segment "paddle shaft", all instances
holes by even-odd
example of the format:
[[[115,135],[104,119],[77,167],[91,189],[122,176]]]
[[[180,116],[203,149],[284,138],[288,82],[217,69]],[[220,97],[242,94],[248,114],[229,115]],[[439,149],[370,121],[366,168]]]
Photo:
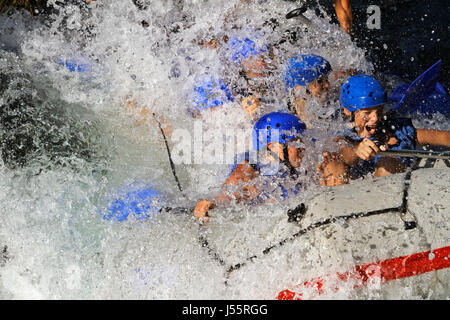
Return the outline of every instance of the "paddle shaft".
[[[382,151],[378,152],[378,155],[385,156],[394,156],[411,157],[426,158],[437,159],[450,160],[450,152],[448,151],[437,151],[439,152],[434,151],[418,150],[413,150],[404,149],[400,150],[392,150]]]

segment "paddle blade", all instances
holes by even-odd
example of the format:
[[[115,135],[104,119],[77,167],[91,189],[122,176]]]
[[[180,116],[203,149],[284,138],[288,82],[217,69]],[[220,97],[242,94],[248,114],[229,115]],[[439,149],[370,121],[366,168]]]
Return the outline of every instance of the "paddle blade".
[[[402,96],[398,104],[393,108],[402,113],[412,113],[418,110],[420,105],[421,112],[429,113],[436,109],[436,104],[424,104],[427,99],[435,92],[438,84],[439,73],[442,62],[442,60],[441,59],[410,84],[403,94],[404,87],[395,89],[393,94],[398,96],[402,93]]]

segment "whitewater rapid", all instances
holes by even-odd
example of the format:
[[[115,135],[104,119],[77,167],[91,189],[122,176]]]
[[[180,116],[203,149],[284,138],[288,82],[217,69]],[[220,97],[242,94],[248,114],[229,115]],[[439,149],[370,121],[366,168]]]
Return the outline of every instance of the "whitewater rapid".
[[[12,167],[1,160],[0,173],[0,299],[274,299],[280,288],[280,274],[288,273],[295,261],[278,271],[276,259],[286,259],[278,255],[271,266],[254,266],[258,271],[238,274],[250,288],[230,285],[223,265],[202,244],[200,235],[205,231],[192,216],[165,212],[146,220],[116,223],[102,218],[107,199],[129,184],[150,185],[164,194],[168,206],[192,206],[196,200],[213,195],[223,183],[231,164],[176,164],[176,170],[184,190],[180,193],[173,177],[161,132],[153,121],[140,121],[139,115],[125,108],[130,98],[162,118],[167,125],[194,134],[194,121],[202,121],[205,144],[214,144],[213,135],[232,126],[248,130],[252,124],[235,100],[226,104],[222,110],[200,120],[190,117],[187,111],[193,84],[203,74],[227,74],[237,78],[236,67],[226,63],[226,50],[211,50],[198,44],[203,39],[221,38],[227,34],[251,34],[257,27],[267,42],[276,43],[287,29],[296,30],[298,39],[280,45],[277,52],[281,66],[269,80],[280,87],[283,62],[299,53],[314,53],[327,57],[333,68],[352,69],[370,73],[373,69],[363,53],[339,27],[316,17],[309,9],[305,15],[313,20],[315,27],[306,31],[299,21],[284,19],[285,14],[296,7],[288,1],[257,1],[249,5],[238,1],[188,1],[147,1],[147,6],[140,9],[130,1],[97,1],[87,8],[73,5],[60,6],[58,12],[47,18],[17,13],[0,16],[0,73],[9,76],[1,97],[3,104],[15,99],[28,102],[21,108],[32,118],[40,118],[25,131],[37,140],[33,155],[24,166]],[[281,220],[287,218],[286,212],[304,198],[255,210],[236,205],[218,212],[217,217],[234,214],[237,221],[247,214],[258,224],[258,213]],[[318,140],[312,155],[305,159],[304,170],[313,172],[321,151],[327,147],[327,128],[317,128],[314,138]],[[57,60],[72,60],[90,65],[89,72],[71,72]],[[264,106],[267,111],[275,110],[287,102],[284,90],[277,90],[273,103]],[[263,291],[256,290],[261,279],[253,275],[264,273],[265,268],[277,271],[264,274],[272,287]],[[311,184],[304,195],[317,189],[311,175],[305,181]],[[409,291],[398,288],[399,297],[414,298]],[[437,124],[438,120],[415,119],[418,124]],[[275,17],[281,24],[276,29],[266,23]],[[44,145],[48,138],[66,149]],[[315,265],[301,277],[314,276]],[[441,129],[448,129],[448,123],[440,123]],[[290,276],[288,280],[294,283],[297,276]],[[242,232],[255,232],[250,226]],[[242,247],[242,254],[252,250]],[[177,141],[169,140],[173,148]]]

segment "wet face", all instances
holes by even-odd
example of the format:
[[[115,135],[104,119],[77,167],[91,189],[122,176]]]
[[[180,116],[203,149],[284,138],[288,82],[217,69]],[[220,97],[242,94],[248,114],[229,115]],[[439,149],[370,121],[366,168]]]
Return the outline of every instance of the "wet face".
[[[319,78],[312,81],[307,85],[307,89],[310,91],[310,95],[313,97],[317,98],[321,101],[326,100],[330,84],[329,84],[327,75],[320,77]]]
[[[370,108],[358,110],[354,112],[354,124],[359,136],[364,138],[368,138],[375,134],[376,129],[382,118],[383,110],[383,106],[379,106]],[[350,112],[346,109],[343,110],[347,114]]]
[[[312,81],[305,86],[296,85],[293,87],[293,91],[296,97],[300,99],[307,99],[312,97],[317,99],[321,102],[325,102],[328,98],[328,92],[330,85],[328,79],[328,75],[324,75]]]

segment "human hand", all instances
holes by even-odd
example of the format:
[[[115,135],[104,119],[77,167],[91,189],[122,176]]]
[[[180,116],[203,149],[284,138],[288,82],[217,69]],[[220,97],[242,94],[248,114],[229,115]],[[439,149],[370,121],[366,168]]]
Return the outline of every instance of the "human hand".
[[[248,114],[253,115],[256,113],[261,104],[259,99],[258,98],[254,96],[250,96],[243,99],[241,103],[244,109]]]
[[[322,155],[324,160],[317,164],[317,172],[319,175],[319,184],[323,186],[336,186],[346,184],[348,183],[348,178],[347,167],[343,161],[338,153],[323,152]]]
[[[205,47],[208,48],[210,48],[212,50],[216,49],[219,44],[220,43],[216,40],[214,39],[210,41],[205,43]]]
[[[198,41],[198,45],[202,46],[209,49],[214,50],[220,45],[220,41],[216,39],[213,39],[209,41],[207,41],[203,39],[202,39]]]
[[[268,67],[267,63],[264,61],[262,57],[257,55],[258,56],[252,56],[245,59],[242,63],[243,68],[245,71],[247,76],[251,78],[258,78],[265,77],[269,68]]]
[[[366,138],[361,142],[353,149],[357,157],[358,157],[364,160],[368,160],[375,156],[380,150],[378,146],[371,140],[370,140]]]
[[[398,139],[395,137],[390,137],[387,142],[386,141],[384,145],[379,146],[379,148],[381,151],[385,151],[390,147],[397,144],[398,143]]]
[[[213,202],[212,202],[208,200],[202,200],[198,201],[194,209],[193,214],[200,222],[207,222],[209,221],[208,210],[214,206]]]

